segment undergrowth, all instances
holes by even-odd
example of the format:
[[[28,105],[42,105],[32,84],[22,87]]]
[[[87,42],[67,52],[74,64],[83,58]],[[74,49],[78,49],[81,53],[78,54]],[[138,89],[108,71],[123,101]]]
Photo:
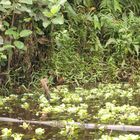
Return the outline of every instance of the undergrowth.
[[[138,0],[133,1],[127,0],[123,1],[119,0],[110,1],[106,0],[94,1],[90,0],[86,1],[86,0],[71,1],[61,0],[56,1],[44,0],[39,1],[37,0],[18,0],[20,1],[0,0],[0,6],[1,16],[0,23],[0,84],[2,88],[14,89],[22,85],[29,89],[31,85],[33,86],[41,78],[47,76],[50,80],[50,84],[57,84],[59,83],[58,79],[64,78],[65,84],[85,85],[89,83],[96,84],[99,82],[105,83],[110,82],[114,83],[121,82],[127,82],[134,84],[138,81],[138,77],[140,68],[140,62],[139,47],[140,43],[139,34],[139,8],[140,6]]]

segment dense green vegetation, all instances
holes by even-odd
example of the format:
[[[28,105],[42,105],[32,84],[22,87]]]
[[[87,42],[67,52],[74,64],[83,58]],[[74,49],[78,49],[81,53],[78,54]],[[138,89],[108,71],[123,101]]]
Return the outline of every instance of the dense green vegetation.
[[[139,0],[50,0],[0,0],[0,112],[1,116],[19,118],[30,120],[63,120],[67,121],[111,124],[140,125],[140,35],[140,4]],[[43,126],[33,126],[26,123],[19,125],[14,125],[8,124],[6,128],[4,123],[0,123],[0,139],[12,139],[16,140],[25,139],[79,139],[128,140],[136,140],[140,139],[139,133],[123,132],[118,132],[102,130],[82,130],[74,126],[67,126],[63,129],[51,128],[47,128]],[[51,100],[48,102],[40,85],[40,79],[47,77],[51,91]]]
[[[138,80],[139,64],[139,46],[140,42],[139,29],[139,20],[140,22],[139,13],[139,2],[136,0],[132,2],[128,0],[123,1],[119,0],[109,1],[111,0],[92,1],[78,0],[69,2],[65,0],[27,0],[29,1],[23,0],[14,1],[6,0],[1,0],[0,5],[1,14],[0,27],[1,34],[0,39],[1,48],[0,49],[0,63],[1,69],[0,69],[4,79],[0,80],[5,82],[7,86],[15,86],[23,84],[27,86],[29,82],[33,83],[40,77],[45,75],[50,77],[50,81],[55,77],[64,77],[67,83],[76,83],[77,85],[81,84],[103,82],[132,81],[133,78],[133,82]]]

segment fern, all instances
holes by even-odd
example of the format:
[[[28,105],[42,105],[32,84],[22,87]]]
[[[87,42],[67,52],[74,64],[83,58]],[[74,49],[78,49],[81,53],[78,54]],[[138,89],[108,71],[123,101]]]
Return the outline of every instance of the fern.
[[[120,0],[102,0],[100,6],[100,8],[102,12],[113,13],[115,14],[115,11],[117,14],[117,12],[121,13],[122,11],[122,6],[120,2]]]
[[[107,12],[111,12],[112,7],[111,4],[111,0],[102,0],[101,5],[100,3],[100,8],[105,12],[106,11]]]
[[[121,13],[127,12],[125,13],[132,11],[137,14],[139,14],[140,12],[140,1],[138,0],[132,0],[134,1],[130,0],[101,0],[100,6],[101,12],[112,13],[115,15],[119,14],[119,13],[123,14]]]
[[[121,3],[123,6],[124,7],[123,10],[128,11],[132,10],[133,12],[139,14],[140,5],[140,1],[138,0],[121,0]]]

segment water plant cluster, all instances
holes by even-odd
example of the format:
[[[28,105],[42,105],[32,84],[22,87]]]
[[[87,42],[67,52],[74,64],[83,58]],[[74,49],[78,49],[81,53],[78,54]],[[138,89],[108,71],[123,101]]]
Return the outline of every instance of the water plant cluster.
[[[58,86],[57,88],[53,88],[51,92],[51,99],[49,103],[45,96],[45,95],[40,92],[25,93],[22,95],[18,95],[12,94],[6,97],[0,97],[0,112],[3,116],[28,120],[32,118],[34,120],[47,121],[54,120],[68,122],[94,123],[99,124],[109,124],[140,125],[140,103],[139,99],[140,85],[137,85],[137,88],[133,88],[128,84],[123,85],[119,84],[110,84],[106,85],[101,83],[97,88],[86,89],[79,87],[72,91],[68,89],[68,86]],[[29,124],[25,122],[25,123],[13,125],[7,124],[9,125],[0,124],[1,128],[1,138],[7,137],[9,138],[13,137],[16,140],[16,137],[20,137],[22,139],[47,139],[51,138],[60,139],[85,139],[86,136],[89,139],[104,139],[113,140],[117,139],[119,140],[123,139],[128,140],[138,140],[140,137],[139,133],[125,132],[120,133],[113,131],[108,131],[103,128],[98,130],[88,130],[79,128],[77,125],[67,125],[63,128],[52,128],[45,126],[39,125],[41,126]]]
[[[121,82],[125,81],[133,83],[137,82],[139,78],[140,63],[139,62],[139,46],[140,42],[139,27],[139,10],[140,6],[138,0],[133,1],[127,0],[108,0],[71,0],[73,1],[65,0],[1,0],[0,3],[0,73],[1,88],[15,88],[23,84],[29,88],[34,85],[37,79],[43,76],[47,76],[51,79],[58,77],[65,77],[65,83],[74,83],[79,86],[89,83],[108,82]],[[38,75],[39,72],[42,71],[42,75]]]

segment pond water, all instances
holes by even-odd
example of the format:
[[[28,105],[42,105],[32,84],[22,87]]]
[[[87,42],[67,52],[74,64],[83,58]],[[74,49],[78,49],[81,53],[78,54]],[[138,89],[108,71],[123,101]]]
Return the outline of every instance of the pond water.
[[[118,124],[133,125],[140,126],[140,85],[138,85],[133,88],[129,85],[125,85],[117,84],[111,84],[105,85],[101,84],[96,88],[86,89],[79,87],[72,91],[68,90],[68,86],[61,86],[52,89],[51,94],[51,99],[49,103],[42,91],[36,91],[29,93],[25,93],[21,95],[12,94],[6,97],[0,96],[0,117],[4,117],[15,118],[25,120],[49,121],[52,120],[70,122],[92,123],[101,124],[110,124],[114,125]],[[26,123],[18,123],[0,122],[0,134],[1,139],[3,138],[19,140],[21,139],[26,140],[32,139],[33,140],[57,140],[61,139],[81,140],[105,139],[112,140],[118,139],[127,140],[136,140],[140,139],[140,134],[137,132],[132,132],[108,131],[103,128],[98,130],[88,130],[79,128],[77,125],[67,125],[63,128],[53,127],[42,125],[38,125]]]

